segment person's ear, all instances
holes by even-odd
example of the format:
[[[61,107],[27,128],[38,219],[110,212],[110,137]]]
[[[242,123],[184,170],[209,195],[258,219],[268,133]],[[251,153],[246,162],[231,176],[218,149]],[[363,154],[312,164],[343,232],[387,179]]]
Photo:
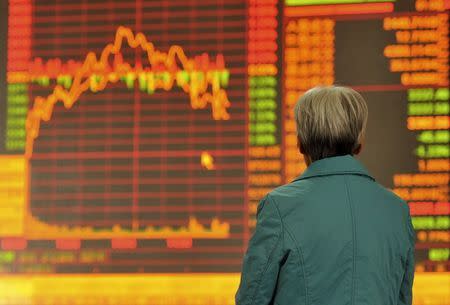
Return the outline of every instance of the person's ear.
[[[304,149],[303,148],[301,144],[301,140],[299,135],[297,135],[297,146],[301,154],[305,155]]]
[[[303,155],[306,165],[309,166],[312,162],[311,158],[305,152],[302,146],[300,137],[301,136],[297,135],[297,146],[301,154]]]
[[[358,144],[358,145],[353,152],[354,155],[358,155],[361,151],[362,149],[363,143],[362,143]]]

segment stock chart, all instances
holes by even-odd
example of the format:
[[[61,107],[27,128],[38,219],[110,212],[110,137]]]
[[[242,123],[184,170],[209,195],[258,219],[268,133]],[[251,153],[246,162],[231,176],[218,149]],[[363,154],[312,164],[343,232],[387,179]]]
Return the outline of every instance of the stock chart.
[[[151,0],[80,0],[3,0],[0,9],[0,304],[233,304],[243,255],[256,223],[255,214],[259,200],[272,189],[297,177],[307,166],[298,151],[295,124],[292,109],[301,94],[315,85],[345,84],[361,92],[369,104],[368,132],[360,158],[378,181],[408,202],[417,236],[414,305],[450,305],[449,100],[448,62],[449,42],[449,0]]]

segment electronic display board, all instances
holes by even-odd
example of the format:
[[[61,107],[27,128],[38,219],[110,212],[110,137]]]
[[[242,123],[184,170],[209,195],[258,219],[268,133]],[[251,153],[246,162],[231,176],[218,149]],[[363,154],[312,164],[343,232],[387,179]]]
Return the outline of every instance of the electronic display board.
[[[368,136],[360,158],[377,180],[408,201],[417,235],[416,258],[415,304],[450,305],[450,230],[449,177],[448,0],[350,0],[137,0],[133,1],[117,0],[3,0],[0,9],[0,304],[232,304],[244,252],[254,227],[257,203],[268,191],[297,177],[307,166],[298,151],[292,108],[300,95],[314,85],[346,84],[361,92],[369,104]]]

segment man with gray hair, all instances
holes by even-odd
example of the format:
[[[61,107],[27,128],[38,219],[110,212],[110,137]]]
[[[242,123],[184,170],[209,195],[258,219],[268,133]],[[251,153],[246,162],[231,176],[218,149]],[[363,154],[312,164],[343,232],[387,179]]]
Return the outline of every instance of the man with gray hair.
[[[350,88],[334,86],[312,88],[299,99],[294,109],[298,135],[298,146],[308,166],[304,173],[290,183],[277,188],[266,195],[261,201],[257,210],[257,224],[244,258],[241,280],[236,296],[236,305],[363,305],[411,305],[414,273],[414,257],[415,237],[408,206],[402,199],[376,182],[360,162],[352,156],[361,152],[367,122],[368,112],[366,103],[359,93]]]

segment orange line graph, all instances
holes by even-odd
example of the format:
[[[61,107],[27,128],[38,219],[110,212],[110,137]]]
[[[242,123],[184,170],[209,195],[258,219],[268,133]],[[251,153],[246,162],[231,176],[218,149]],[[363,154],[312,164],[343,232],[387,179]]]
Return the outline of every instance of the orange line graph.
[[[143,239],[169,239],[174,238],[211,239],[222,239],[229,238],[230,224],[222,221],[216,217],[212,218],[208,226],[202,225],[196,218],[191,216],[185,226],[181,226],[177,228],[166,226],[159,228],[152,226],[147,226],[140,230],[128,230],[118,225],[109,228],[101,229],[96,229],[90,226],[76,226],[70,227],[66,225],[54,225],[45,223],[32,215],[28,211],[25,215],[25,224],[23,236],[30,240],[49,239],[84,239],[82,240],[97,239],[130,238]]]
[[[34,140],[38,137],[41,121],[47,121],[51,119],[54,106],[57,102],[62,102],[66,109],[70,109],[83,93],[89,90],[96,92],[104,90],[109,83],[116,83],[124,76],[136,78],[136,75],[149,75],[145,80],[152,90],[161,89],[168,91],[176,84],[185,92],[189,94],[192,109],[203,109],[211,105],[213,120],[226,120],[230,118],[227,109],[230,105],[226,92],[221,86],[220,74],[218,69],[224,69],[223,56],[217,56],[215,70],[208,69],[208,62],[205,63],[205,56],[200,57],[201,61],[192,58],[188,58],[181,47],[176,45],[170,47],[167,52],[158,51],[152,43],[148,41],[143,33],[134,34],[131,29],[122,26],[117,29],[114,42],[106,45],[98,58],[94,52],[89,52],[86,56],[83,64],[79,65],[73,76],[70,88],[66,89],[61,85],[56,85],[51,94],[46,97],[36,97],[32,107],[27,114],[26,123],[26,138],[25,157],[30,158],[33,151]],[[137,64],[134,68],[128,63],[123,62],[121,52],[124,42],[133,49],[140,48],[145,52],[151,69],[167,71],[165,79],[156,79],[152,77],[149,69],[145,70]],[[110,62],[112,54],[114,58],[114,72],[111,72]],[[178,76],[180,71],[187,72],[188,79]],[[181,63],[181,69],[177,64]]]

